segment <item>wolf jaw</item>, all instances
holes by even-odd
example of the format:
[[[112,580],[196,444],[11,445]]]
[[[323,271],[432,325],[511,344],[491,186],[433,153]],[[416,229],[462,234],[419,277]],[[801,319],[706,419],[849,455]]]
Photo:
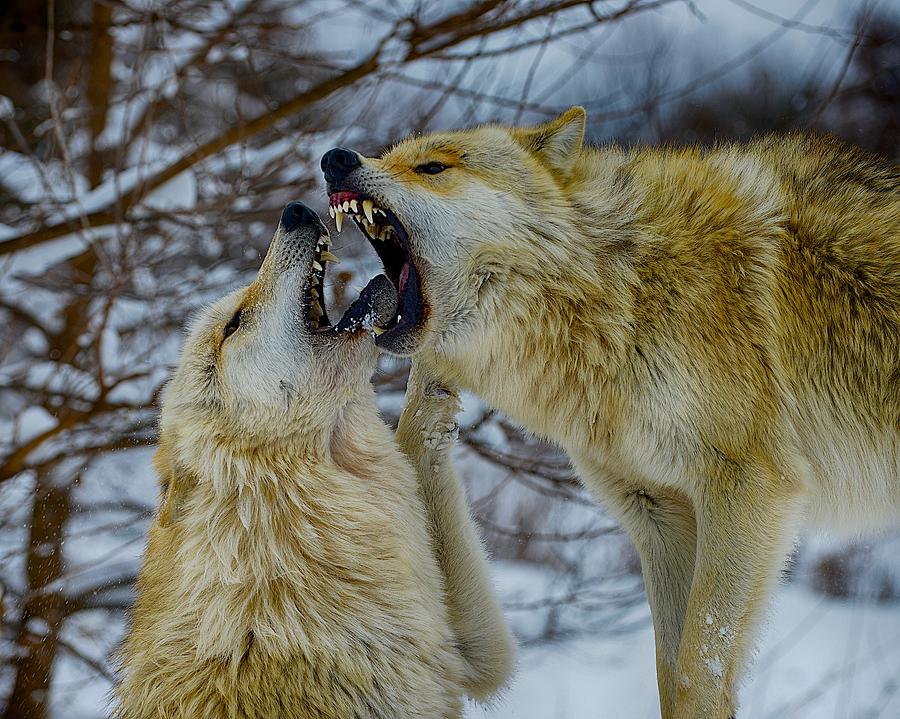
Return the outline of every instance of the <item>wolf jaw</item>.
[[[331,245],[331,241],[326,233],[318,238],[309,269],[309,274],[302,293],[304,316],[308,330],[313,333],[324,333],[332,328],[324,303],[324,284],[325,270],[329,261],[337,264],[340,259],[328,249]]]
[[[421,274],[411,248],[409,234],[394,212],[378,205],[374,199],[356,191],[339,190],[330,192],[329,213],[340,233],[345,214],[351,216],[372,245],[383,264],[387,278],[393,286],[396,294],[396,305],[390,322],[372,327],[377,345],[388,350],[397,350],[408,340],[410,335],[423,327],[428,315],[428,307],[422,289]]]
[[[338,264],[340,260],[330,249],[332,243],[327,233],[318,237],[310,263],[308,274],[301,293],[303,316],[308,331],[315,336],[338,336],[362,329],[370,331],[377,336],[385,331],[386,326],[393,322],[397,305],[396,293],[391,283],[381,274],[370,281],[357,298],[347,309],[337,324],[331,324],[324,301],[324,281],[328,263]]]

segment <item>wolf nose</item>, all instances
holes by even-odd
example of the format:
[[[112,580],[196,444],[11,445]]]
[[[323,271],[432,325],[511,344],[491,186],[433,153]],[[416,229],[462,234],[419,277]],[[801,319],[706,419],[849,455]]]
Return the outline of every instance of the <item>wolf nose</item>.
[[[322,157],[321,166],[326,180],[329,184],[333,184],[346,178],[352,171],[361,166],[360,158],[356,153],[346,149],[340,148],[335,148],[330,150]]]
[[[319,219],[316,213],[301,202],[292,202],[286,205],[282,213],[280,224],[284,231],[291,232],[301,227],[311,225],[315,225],[319,223]]]

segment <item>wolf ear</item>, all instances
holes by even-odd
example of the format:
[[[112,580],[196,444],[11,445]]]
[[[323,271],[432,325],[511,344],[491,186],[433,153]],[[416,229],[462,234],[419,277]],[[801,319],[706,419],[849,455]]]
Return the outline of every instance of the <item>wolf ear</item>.
[[[524,128],[515,128],[512,132],[513,137],[527,150],[534,154],[553,171],[565,177],[570,175],[583,143],[586,121],[586,113],[583,107],[574,106],[555,119],[536,127]]]

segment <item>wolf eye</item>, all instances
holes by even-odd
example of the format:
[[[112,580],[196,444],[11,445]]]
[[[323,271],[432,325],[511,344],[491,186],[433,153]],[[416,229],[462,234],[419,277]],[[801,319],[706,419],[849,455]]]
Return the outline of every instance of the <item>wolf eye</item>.
[[[447,169],[447,166],[439,162],[430,162],[419,165],[415,168],[415,172],[422,174],[436,175]]]
[[[232,335],[239,328],[242,314],[242,310],[239,309],[224,327],[224,339],[226,339]]]

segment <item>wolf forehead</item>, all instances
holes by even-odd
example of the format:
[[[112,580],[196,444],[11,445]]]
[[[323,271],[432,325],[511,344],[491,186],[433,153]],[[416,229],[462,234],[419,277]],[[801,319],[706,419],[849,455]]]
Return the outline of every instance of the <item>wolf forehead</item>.
[[[413,169],[422,162],[439,161],[451,166],[491,169],[503,169],[507,164],[520,157],[522,148],[515,141],[508,128],[495,124],[480,126],[471,130],[441,133],[433,135],[407,137],[385,150],[379,157],[387,169],[398,168]]]

